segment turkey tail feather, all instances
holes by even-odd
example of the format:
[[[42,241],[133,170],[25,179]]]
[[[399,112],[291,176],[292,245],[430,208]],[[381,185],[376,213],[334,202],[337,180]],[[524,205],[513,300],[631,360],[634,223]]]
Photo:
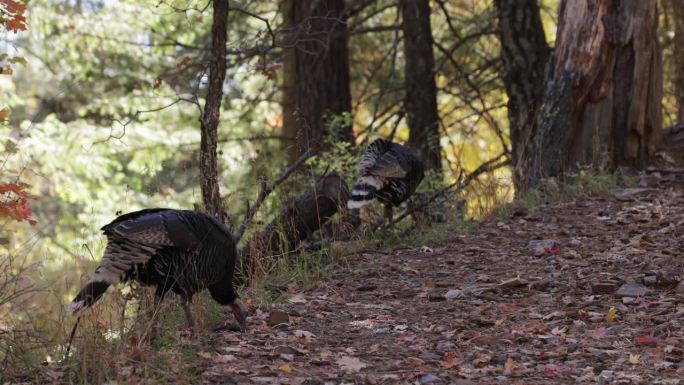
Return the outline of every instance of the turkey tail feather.
[[[357,182],[351,192],[351,196],[347,203],[347,207],[350,209],[357,209],[363,207],[375,198],[379,190],[383,187],[385,183],[384,179],[372,176],[362,176]]]
[[[70,304],[68,309],[69,313],[76,314],[90,307],[102,296],[111,283],[100,281],[90,281],[80,291]]]

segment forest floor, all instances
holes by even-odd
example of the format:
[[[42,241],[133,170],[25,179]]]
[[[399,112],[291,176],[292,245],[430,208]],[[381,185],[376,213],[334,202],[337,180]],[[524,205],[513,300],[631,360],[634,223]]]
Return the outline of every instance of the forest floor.
[[[682,184],[671,181],[675,177],[656,174],[642,178],[639,186],[614,189],[600,196],[583,195],[534,208],[511,208],[509,215],[489,219],[467,234],[455,234],[446,243],[345,256],[346,268],[337,268],[329,280],[308,291],[297,294],[278,310],[251,315],[247,334],[216,333],[203,353],[207,366],[200,369],[199,379],[205,383],[268,384],[564,384],[586,383],[613,384],[678,384],[684,382],[684,283],[679,283],[684,272],[684,198]]]
[[[167,363],[155,369],[155,359],[117,364],[123,383],[288,384],[461,384],[684,384],[684,172],[670,174],[654,173],[641,177],[632,187],[616,187],[601,195],[580,195],[535,206],[513,205],[465,232],[450,234],[447,241],[410,247],[360,252],[345,256],[328,277],[304,291],[290,286],[290,301],[250,314],[247,333],[206,332],[199,338],[181,337],[182,346],[195,358],[188,359],[177,345],[155,350],[156,357],[167,355]]]

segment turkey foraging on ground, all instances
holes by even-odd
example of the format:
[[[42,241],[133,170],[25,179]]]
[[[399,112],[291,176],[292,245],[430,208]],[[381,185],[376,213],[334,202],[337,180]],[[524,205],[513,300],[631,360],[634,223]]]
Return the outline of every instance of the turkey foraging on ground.
[[[348,209],[358,209],[376,199],[385,205],[385,213],[391,227],[393,223],[392,207],[400,205],[414,192],[424,176],[424,167],[419,155],[414,149],[382,139],[377,139],[366,148],[358,168],[360,176],[351,193],[351,197],[347,203]]]
[[[195,293],[208,288],[213,299],[223,305],[230,305],[240,327],[244,332],[246,325],[246,309],[233,289],[233,275],[237,256],[235,241],[228,229],[217,220],[206,214],[194,211],[154,208],[124,214],[102,228],[108,242],[101,261],[92,276],[69,305],[70,313],[77,314],[90,307],[101,297],[110,285],[131,280],[137,281],[143,284],[156,286],[155,309],[169,290],[180,296],[182,304],[189,326],[193,331],[194,321],[188,305]]]

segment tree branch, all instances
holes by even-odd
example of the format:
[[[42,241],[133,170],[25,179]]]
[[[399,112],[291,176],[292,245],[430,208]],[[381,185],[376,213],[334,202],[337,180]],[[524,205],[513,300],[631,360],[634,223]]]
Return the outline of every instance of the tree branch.
[[[282,173],[280,177],[277,179],[269,186],[262,179],[261,190],[254,204],[249,207],[245,215],[245,218],[239,227],[235,237],[237,243],[241,239],[248,225],[251,223],[252,219],[269,194],[283,182],[305,161],[314,153],[311,148],[304,153]]]

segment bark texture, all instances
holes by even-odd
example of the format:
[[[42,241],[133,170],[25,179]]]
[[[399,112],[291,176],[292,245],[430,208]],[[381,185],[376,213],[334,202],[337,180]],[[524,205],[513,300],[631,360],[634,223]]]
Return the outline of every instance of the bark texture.
[[[227,66],[226,60],[227,24],[229,5],[228,0],[213,0],[213,19],[211,35],[211,54],[209,64],[209,77],[204,110],[200,119],[201,126],[200,183],[203,201],[206,211],[217,218],[223,221],[223,211],[220,194],[218,180],[219,171],[217,153],[217,135],[223,92],[223,83],[225,78]]]
[[[680,0],[670,0],[669,7],[672,11],[672,18],[675,32],[673,53],[675,68],[673,75],[673,79],[677,106],[677,123],[684,124],[684,7]]]
[[[556,176],[579,165],[590,165],[602,167],[630,166],[640,168],[645,166],[661,144],[662,61],[657,39],[657,3],[653,1],[629,0],[573,0],[561,2],[555,52],[547,74],[543,103],[536,117],[532,151],[528,157],[529,162],[525,168],[524,189],[537,185],[542,177]]]
[[[405,61],[405,79],[406,87],[405,106],[409,130],[409,145],[420,150],[424,164],[429,169],[441,169],[441,161],[439,121],[437,106],[437,91],[434,74],[435,62],[432,48],[433,42],[430,21],[430,8],[428,0],[399,0],[403,21],[403,26]]]
[[[297,140],[298,148],[297,155],[304,153],[309,147],[318,150],[325,149],[326,139],[352,142],[353,138],[351,121],[331,118],[351,113],[351,96],[349,84],[349,69],[347,44],[348,35],[344,0],[293,0],[289,14],[293,27],[286,44],[294,46],[294,82],[295,92],[288,95],[294,95],[294,114],[298,127]]]
[[[281,104],[283,112],[283,128],[282,132],[285,139],[280,143],[287,156],[288,163],[291,164],[297,159],[300,154],[296,138],[299,130],[296,113],[297,105],[296,68],[295,51],[293,47],[296,43],[293,41],[288,41],[284,48],[283,67],[283,73],[281,87]],[[284,0],[282,10],[284,17],[283,27],[288,30],[292,30],[295,24],[293,11],[294,4],[296,0]]]
[[[501,45],[501,56],[504,68],[503,75],[503,81],[508,97],[508,116],[510,128],[511,152],[511,160],[514,171],[514,181],[517,191],[521,191],[524,169],[524,159],[528,157],[535,126],[535,117],[543,100],[545,67],[548,62],[551,51],[546,41],[543,27],[540,16],[537,0],[495,0],[494,4],[499,22],[499,38]]]

